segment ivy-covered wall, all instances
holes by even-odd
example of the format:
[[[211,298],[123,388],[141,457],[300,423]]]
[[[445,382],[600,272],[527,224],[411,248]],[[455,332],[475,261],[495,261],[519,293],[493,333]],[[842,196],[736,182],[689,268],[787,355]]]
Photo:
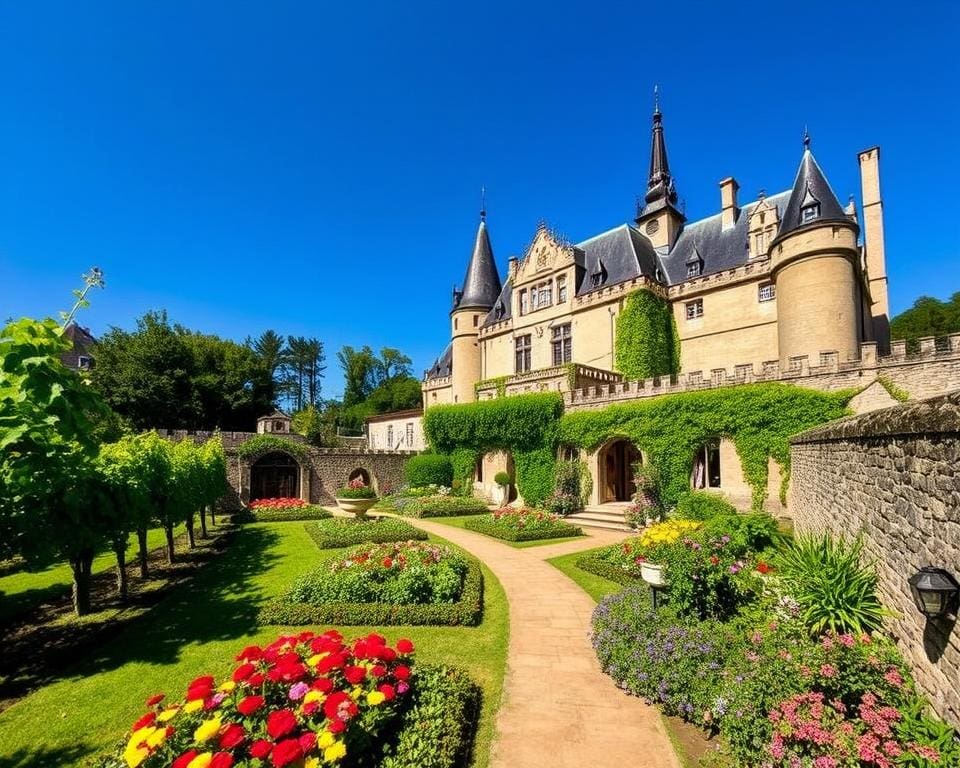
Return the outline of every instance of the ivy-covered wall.
[[[559,422],[559,442],[592,451],[613,437],[626,437],[647,454],[649,461],[657,468],[662,485],[661,491],[666,502],[672,504],[689,486],[695,452],[711,438],[728,437],[735,443],[745,478],[751,487],[753,508],[761,510],[766,493],[769,456],[773,457],[782,469],[781,498],[784,498],[789,476],[789,437],[813,426],[844,416],[852,391],[826,393],[778,383],[765,383],[665,396],[627,404],[613,405],[600,410],[566,413]]]
[[[680,366],[680,343],[672,311],[668,302],[646,289],[639,289],[628,296],[616,321],[615,350],[615,369],[629,379],[640,379],[678,373]]]

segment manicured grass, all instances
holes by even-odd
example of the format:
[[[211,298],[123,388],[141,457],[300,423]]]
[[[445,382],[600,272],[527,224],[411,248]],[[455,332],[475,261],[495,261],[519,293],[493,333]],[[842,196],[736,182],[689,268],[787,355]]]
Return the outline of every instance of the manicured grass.
[[[30,695],[0,714],[0,768],[25,768],[38,765],[81,766],[86,758],[110,748],[143,711],[143,700],[162,690],[177,698],[190,680],[201,674],[227,675],[234,655],[247,644],[267,642],[286,631],[299,632],[304,628],[259,628],[255,620],[260,607],[281,593],[299,575],[314,568],[322,556],[301,525],[276,523],[245,526],[237,535],[229,551],[206,566],[185,587],[177,589],[114,640],[103,645],[95,655],[79,661],[60,680]],[[499,705],[506,659],[508,615],[505,593],[493,574],[484,566],[484,618],[478,627],[387,627],[382,633],[392,642],[408,636],[416,645],[418,661],[451,664],[465,668],[483,689],[483,705],[473,760],[475,768],[487,766],[496,710]],[[347,637],[359,636],[379,627],[341,627]]]
[[[0,624],[29,611],[35,606],[69,592],[72,585],[72,574],[69,564],[60,562],[39,570],[21,570],[0,578]],[[93,563],[93,572],[98,573],[116,566],[116,557],[112,552],[108,551],[97,556]],[[148,548],[152,550],[166,545],[163,529],[148,530]],[[129,561],[135,560],[137,549],[136,535],[130,537],[127,556]]]
[[[552,565],[564,573],[589,594],[598,602],[607,595],[617,593],[623,589],[623,585],[579,569],[576,565],[577,560],[585,555],[597,552],[605,548],[601,547],[593,550],[586,550],[564,555],[546,560]]]
[[[525,548],[567,542],[583,537],[583,534],[575,536],[570,536],[538,540],[517,542],[500,539],[494,539],[506,545],[516,548]],[[465,523],[469,520],[476,518],[472,515],[466,516],[429,518],[430,522],[457,527],[462,529],[469,530]]]

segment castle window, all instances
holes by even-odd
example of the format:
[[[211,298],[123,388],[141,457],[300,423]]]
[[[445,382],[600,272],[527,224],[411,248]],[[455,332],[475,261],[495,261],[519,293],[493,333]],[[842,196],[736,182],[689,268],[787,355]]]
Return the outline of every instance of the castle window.
[[[564,303],[567,299],[567,292],[566,277],[562,275],[557,277],[556,284],[557,282],[557,299],[558,303]]]
[[[503,301],[499,301],[496,307],[495,312],[495,318],[498,320],[502,319],[505,313],[505,307]]]
[[[387,430],[387,448],[390,449],[393,447],[393,438],[394,436],[393,425],[388,425]]]
[[[531,335],[527,334],[515,338],[515,373],[524,373],[531,370]]]
[[[687,303],[685,305],[686,320],[690,320],[702,317],[704,312],[703,307],[703,299],[698,299]]]
[[[546,281],[536,285],[531,289],[532,309],[537,310],[552,305],[552,296],[553,286],[552,281]]]
[[[458,328],[458,318],[454,318],[454,330],[457,330]]]
[[[767,283],[765,284],[761,284],[758,288],[758,302],[764,302],[774,300],[776,296],[776,289],[774,283]]]
[[[801,223],[807,223],[819,217],[820,213],[820,207],[819,203],[811,203],[801,209]]]
[[[695,277],[700,275],[701,271],[701,264],[698,261],[687,264],[687,277]]]
[[[529,310],[528,293],[526,289],[520,291],[519,298],[520,315],[526,314]]]
[[[413,423],[408,423],[406,426],[406,439],[407,447],[412,449],[414,440],[414,427]]]
[[[571,325],[569,323],[553,327],[551,340],[552,350],[553,365],[556,366],[572,361],[572,338]]]
[[[473,319],[473,326],[476,327],[478,326],[479,316],[474,314]]]
[[[599,287],[602,281],[602,274],[595,274],[591,276],[591,283],[592,287]]]
[[[720,446],[718,440],[712,440],[697,450],[694,459],[694,467],[691,479],[691,484],[694,489],[711,488],[721,488]]]

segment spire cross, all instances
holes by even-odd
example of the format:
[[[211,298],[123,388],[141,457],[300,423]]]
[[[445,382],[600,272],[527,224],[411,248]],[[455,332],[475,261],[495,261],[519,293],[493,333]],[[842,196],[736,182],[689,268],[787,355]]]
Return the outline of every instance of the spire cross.
[[[807,127],[805,124],[804,131],[803,142],[805,149],[809,149],[811,142],[811,138]]]
[[[481,206],[480,215],[481,221],[485,221],[486,216],[485,193],[485,188],[483,185],[481,188]]]

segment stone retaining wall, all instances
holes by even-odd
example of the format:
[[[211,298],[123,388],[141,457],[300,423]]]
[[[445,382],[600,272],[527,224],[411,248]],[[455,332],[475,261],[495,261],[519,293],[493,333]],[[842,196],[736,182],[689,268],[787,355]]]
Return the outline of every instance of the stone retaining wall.
[[[928,622],[914,606],[907,579],[924,565],[940,566],[960,576],[960,391],[949,395],[901,405],[841,420],[793,437],[790,509],[798,532],[827,532],[849,536],[862,531],[869,555],[877,560],[883,602],[896,613],[888,619],[888,627],[915,671],[917,680],[930,698],[941,717],[960,727],[960,634],[955,617]]]

